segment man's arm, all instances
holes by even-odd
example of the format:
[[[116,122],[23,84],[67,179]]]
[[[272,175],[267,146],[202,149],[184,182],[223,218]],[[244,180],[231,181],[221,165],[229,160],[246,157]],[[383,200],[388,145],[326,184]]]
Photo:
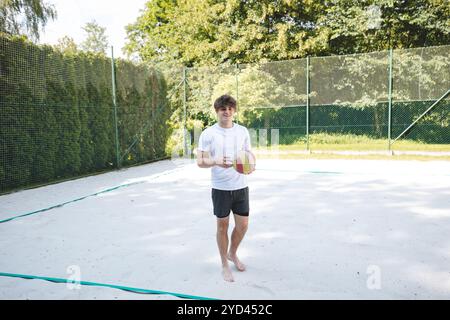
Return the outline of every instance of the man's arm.
[[[210,168],[216,165],[217,165],[223,168],[228,168],[232,166],[232,165],[227,158],[223,158],[223,163],[219,163],[214,159],[210,158],[209,152],[202,151],[198,150],[197,155],[197,165],[201,168]]]
[[[209,152],[203,151],[198,150],[197,155],[197,165],[201,168],[209,168],[215,166],[216,164],[215,160],[210,158],[209,156]]]

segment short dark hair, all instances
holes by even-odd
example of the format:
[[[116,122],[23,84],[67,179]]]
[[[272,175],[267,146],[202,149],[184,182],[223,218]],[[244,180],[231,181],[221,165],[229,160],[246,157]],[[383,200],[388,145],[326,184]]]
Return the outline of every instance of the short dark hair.
[[[236,109],[236,101],[232,96],[225,94],[216,99],[214,103],[214,107],[216,110],[222,107],[224,107],[228,106],[233,108]]]

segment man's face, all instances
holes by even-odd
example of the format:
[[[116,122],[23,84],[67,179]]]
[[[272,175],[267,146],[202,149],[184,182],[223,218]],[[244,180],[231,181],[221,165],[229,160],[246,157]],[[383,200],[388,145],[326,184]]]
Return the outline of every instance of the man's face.
[[[234,108],[229,106],[225,106],[217,109],[216,112],[218,116],[218,120],[222,122],[231,121],[232,121],[233,117],[235,113],[235,109]]]

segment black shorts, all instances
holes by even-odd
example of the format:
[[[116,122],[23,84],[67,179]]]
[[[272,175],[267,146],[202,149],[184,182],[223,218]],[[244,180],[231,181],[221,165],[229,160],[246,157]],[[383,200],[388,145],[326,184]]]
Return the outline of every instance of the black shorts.
[[[242,216],[249,216],[249,191],[248,187],[245,188],[236,190],[228,191],[224,190],[212,189],[212,199],[214,210],[214,214],[219,218],[224,218],[229,216],[231,209],[233,213]]]

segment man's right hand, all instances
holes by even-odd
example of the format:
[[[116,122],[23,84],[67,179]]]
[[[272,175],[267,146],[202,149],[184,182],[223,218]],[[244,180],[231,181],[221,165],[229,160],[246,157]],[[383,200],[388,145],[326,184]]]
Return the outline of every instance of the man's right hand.
[[[210,156],[208,152],[202,151],[198,151],[197,154],[197,165],[201,168],[210,168],[214,166],[218,166],[224,168],[228,168],[232,167],[233,163],[230,157],[217,158],[215,159],[211,157]]]
[[[215,162],[217,166],[224,168],[229,168],[233,166],[233,163],[230,157],[226,157],[224,156],[223,158],[215,159]]]

